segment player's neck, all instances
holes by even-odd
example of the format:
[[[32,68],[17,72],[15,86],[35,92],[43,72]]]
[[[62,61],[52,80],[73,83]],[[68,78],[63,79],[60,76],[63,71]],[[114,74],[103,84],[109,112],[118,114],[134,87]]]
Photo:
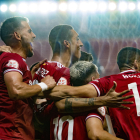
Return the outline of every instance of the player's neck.
[[[69,56],[65,54],[60,55],[56,54],[54,54],[51,60],[51,61],[55,61],[59,62],[66,67],[69,67],[70,63],[70,56]]]
[[[136,66],[131,66],[127,64],[123,64],[123,66],[120,70],[120,72],[122,72],[128,70],[136,70],[136,71],[138,70],[134,67]]]
[[[129,70],[137,70],[134,68],[128,68],[124,67],[120,69],[120,73],[121,72]]]
[[[20,55],[22,57],[26,59],[27,58],[26,54],[23,49],[22,46],[21,47],[18,43],[17,45],[10,46],[12,47],[12,53],[16,53]]]

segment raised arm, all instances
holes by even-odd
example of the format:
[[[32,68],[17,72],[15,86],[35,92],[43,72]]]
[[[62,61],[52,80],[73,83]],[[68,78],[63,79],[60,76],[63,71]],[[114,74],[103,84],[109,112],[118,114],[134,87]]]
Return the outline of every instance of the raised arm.
[[[10,98],[16,100],[21,99],[25,99],[33,96],[39,94],[42,90],[41,86],[37,85],[29,85],[24,82],[23,81],[22,75],[18,72],[9,72],[5,74],[4,75],[4,80],[6,84],[8,92]],[[53,78],[49,76],[48,76],[43,79],[44,84],[45,84],[49,87],[46,89],[50,90],[49,89],[53,88],[56,84]]]

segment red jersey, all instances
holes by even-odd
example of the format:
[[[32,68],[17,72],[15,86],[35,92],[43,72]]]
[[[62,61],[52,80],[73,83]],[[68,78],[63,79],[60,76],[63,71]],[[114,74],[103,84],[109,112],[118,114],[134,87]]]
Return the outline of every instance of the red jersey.
[[[22,75],[23,79],[23,82],[32,85],[32,80],[30,71],[26,63],[26,60],[24,59],[19,55],[15,53],[2,53],[0,56],[0,101],[0,139],[5,140],[15,140],[13,139],[20,140],[33,140],[34,138],[34,128],[32,122],[33,111],[29,105],[30,102],[31,104],[31,100],[30,99],[20,100],[13,100],[10,98],[9,97],[6,85],[4,79],[4,74],[8,72],[12,72],[13,71],[18,72]]]
[[[69,68],[64,67],[61,63],[54,61],[48,61],[41,65],[37,72],[35,74],[33,80],[34,82],[32,83],[37,84],[39,82],[41,82],[41,79],[48,75],[53,76],[54,80],[56,81],[57,85],[70,85],[70,75]],[[41,117],[41,121],[45,124],[46,128],[45,126],[45,132],[44,130],[43,136],[41,136],[43,140],[45,139],[49,140],[49,127],[50,119],[49,115],[48,115],[50,111],[54,108],[55,108],[54,106],[54,102],[51,100],[47,99],[47,103],[43,104],[40,108],[39,106],[37,111],[38,112],[39,109],[39,114],[37,113],[39,118]],[[39,138],[41,137],[37,135],[36,137]],[[40,112],[42,112],[41,115],[40,117]]]
[[[54,102],[53,102],[47,106],[44,110],[44,111],[41,115],[41,120],[45,120],[43,122],[48,119],[49,119],[49,115],[51,119],[50,125],[50,140],[60,139],[61,140],[89,140],[87,134],[85,120],[91,117],[96,117],[102,120],[101,121],[105,120],[104,119],[104,116],[100,115],[97,111],[96,109],[94,113],[87,113],[69,114],[61,114],[57,112],[57,110],[54,105]],[[58,82],[60,85],[70,85],[70,76],[69,69],[65,67],[61,64],[58,62],[49,62],[51,61],[44,63],[36,73],[34,77],[35,82],[36,80],[40,82],[42,78],[48,75],[53,76],[53,77],[57,83]],[[47,136],[48,131],[47,128],[44,132],[44,137],[41,139],[46,140],[48,140],[49,138],[48,134]],[[67,82],[65,82],[65,79],[67,79]],[[62,80],[59,80],[60,79],[60,76]],[[81,134],[82,132],[82,136]]]
[[[105,109],[103,106],[101,110],[101,108],[98,110],[104,112],[101,114],[96,110],[95,110],[91,112],[84,113],[72,114],[62,114],[58,113],[58,115],[56,110],[53,110],[51,114],[50,113],[51,118],[50,127],[50,140],[89,140],[87,133],[86,126],[86,121],[88,118],[95,117],[99,119],[103,122],[104,121],[105,113]]]
[[[119,73],[121,74],[113,75],[109,76],[95,80],[89,83],[91,84],[95,87],[97,91],[99,96],[105,95],[113,85],[113,81],[116,81],[117,85],[116,92],[121,92],[125,90],[130,89],[130,92],[129,92],[124,96],[133,94],[134,96],[133,98],[129,99],[126,100],[129,101],[134,101],[134,104],[129,104],[130,110],[119,108],[109,108],[109,110],[113,126],[115,133],[116,131],[116,136],[122,138],[126,140],[139,140],[140,138],[140,73],[136,71],[132,70],[128,70],[126,71]]]
[[[52,76],[57,83],[62,85],[70,85],[70,75],[69,68],[64,67],[61,63],[54,61],[48,61],[41,65],[37,72],[35,74],[33,80],[34,78],[34,83],[42,82],[41,81],[41,79],[48,75]]]

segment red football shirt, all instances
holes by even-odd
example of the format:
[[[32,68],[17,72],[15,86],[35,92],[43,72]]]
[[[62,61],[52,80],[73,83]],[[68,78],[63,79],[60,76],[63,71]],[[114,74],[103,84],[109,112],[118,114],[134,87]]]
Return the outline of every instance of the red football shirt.
[[[14,71],[18,72],[22,75],[23,79],[23,83],[24,82],[31,85],[32,84],[32,80],[30,71],[26,63],[26,60],[24,59],[19,55],[15,53],[2,53],[0,56],[0,139],[4,139],[9,140],[13,139],[20,140],[33,140],[34,138],[34,128],[32,122],[33,111],[29,105],[30,102],[31,104],[31,100],[30,99],[20,100],[14,100],[10,99],[8,93],[6,85],[5,86],[4,75],[5,73]]]
[[[61,63],[54,61],[48,61],[41,65],[37,72],[35,74],[33,79],[34,83],[34,84],[42,81],[41,80],[41,79],[48,75],[52,76],[57,83],[59,86],[59,84],[64,85],[70,85],[70,75],[69,68],[64,67]]]
[[[95,80],[89,83],[95,86],[99,96],[105,95],[113,85],[113,81],[116,81],[117,85],[116,92],[121,92],[124,90],[130,89],[130,92],[129,92],[124,96],[133,94],[134,96],[133,98],[129,99],[126,100],[129,101],[134,101],[134,104],[126,105],[130,107],[130,110],[119,108],[109,108],[109,110],[113,126],[115,133],[116,131],[116,136],[117,136],[126,140],[139,140],[140,138],[140,73],[136,71],[132,70],[129,70],[122,72],[119,74],[109,76]]]
[[[92,112],[83,113],[71,114],[63,114],[57,113],[57,111],[56,110],[52,110],[52,113],[50,114],[51,118],[50,127],[50,140],[57,140],[55,139],[62,140],[89,140],[87,133],[86,126],[86,121],[88,118],[95,117],[99,119],[103,122],[104,121],[105,113],[105,109],[106,108],[102,107],[102,110],[99,110],[100,112],[103,111],[102,116],[97,110],[93,110]]]
[[[50,124],[50,140],[54,140],[57,138],[61,140],[89,140],[87,134],[85,122],[86,120],[87,119],[91,117],[96,117],[100,119],[102,121],[104,120],[104,116],[100,115],[97,111],[98,110],[94,110],[94,112],[87,113],[69,114],[61,114],[57,112],[57,110],[54,105],[54,102],[50,103],[52,104],[48,104],[48,105],[45,109],[44,107],[44,111],[41,115],[41,120],[45,122],[49,117],[49,115],[51,119]],[[55,80],[55,81],[62,85],[70,85],[70,76],[69,69],[65,67],[61,64],[58,62],[54,62],[51,61],[44,63],[36,73],[34,77],[35,84],[36,82],[40,82],[42,78],[48,75],[53,76],[53,77]],[[43,136],[45,136],[41,139],[45,140],[49,139],[48,130],[47,128],[44,132]],[[58,81],[58,79],[60,79],[59,82]],[[61,80],[60,78],[61,76]]]
[[[36,84],[39,82],[41,82],[41,79],[48,75],[53,76],[54,80],[56,81],[57,85],[70,85],[70,75],[69,68],[64,67],[61,63],[54,61],[48,61],[41,65],[37,72],[35,74],[33,79],[33,83]],[[39,116],[37,117],[41,118],[41,120],[45,125],[46,126],[45,129],[44,134],[43,132],[42,139],[44,140],[48,139],[49,140],[49,129],[50,117],[48,115],[50,111],[54,108],[55,108],[54,106],[54,102],[51,100],[47,99],[47,103],[45,105],[45,103],[40,107],[37,108],[39,109],[35,111],[39,112]],[[41,111],[41,115],[40,117],[40,113]],[[44,117],[45,115],[45,119]],[[39,137],[38,135],[37,137]]]

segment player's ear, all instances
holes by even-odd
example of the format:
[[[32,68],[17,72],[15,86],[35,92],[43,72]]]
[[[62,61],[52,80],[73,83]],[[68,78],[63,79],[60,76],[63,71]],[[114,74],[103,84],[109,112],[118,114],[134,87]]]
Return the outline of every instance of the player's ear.
[[[15,32],[14,33],[14,37],[18,40],[20,41],[21,39],[21,35],[19,33]]]
[[[70,48],[70,44],[69,41],[65,40],[64,39],[64,43],[63,41],[65,47]]]
[[[92,81],[96,79],[95,76],[92,76]]]
[[[135,70],[138,70],[138,61],[136,59],[134,62],[134,66]]]

